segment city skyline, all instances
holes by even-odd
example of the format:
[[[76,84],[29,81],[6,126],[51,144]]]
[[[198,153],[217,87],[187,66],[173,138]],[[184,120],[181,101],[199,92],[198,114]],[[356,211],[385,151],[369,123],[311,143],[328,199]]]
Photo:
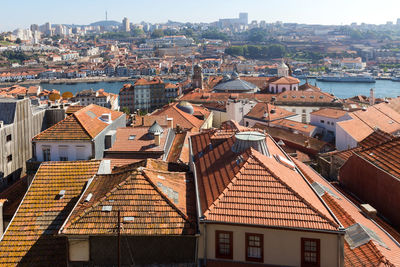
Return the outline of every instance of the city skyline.
[[[264,20],[268,23],[278,21],[311,24],[334,25],[348,24],[353,23],[383,24],[389,21],[395,22],[399,16],[396,12],[400,6],[400,2],[393,0],[383,0],[378,3],[372,0],[363,1],[357,0],[349,2],[341,0],[331,3],[324,1],[316,3],[310,0],[304,1],[300,4],[293,0],[287,0],[283,3],[275,0],[266,1],[252,0],[244,2],[239,0],[230,1],[229,4],[219,1],[184,2],[180,0],[174,0],[167,2],[156,0],[144,2],[120,0],[117,5],[101,0],[95,2],[91,1],[79,2],[75,0],[70,1],[61,7],[48,0],[43,0],[38,3],[24,0],[18,2],[18,7],[15,1],[4,0],[0,13],[0,31],[11,31],[17,28],[28,28],[30,24],[43,24],[47,22],[54,24],[78,24],[86,25],[96,21],[105,20],[105,14],[107,10],[109,20],[115,20],[121,22],[124,17],[128,18],[131,23],[139,23],[143,21],[153,23],[163,23],[169,20],[183,22],[203,22],[207,23],[216,21],[221,18],[237,17],[240,11],[249,13],[249,23],[253,20]]]

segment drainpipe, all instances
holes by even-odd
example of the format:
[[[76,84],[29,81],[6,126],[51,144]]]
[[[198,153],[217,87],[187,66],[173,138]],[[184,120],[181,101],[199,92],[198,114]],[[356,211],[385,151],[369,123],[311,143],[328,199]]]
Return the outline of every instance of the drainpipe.
[[[208,224],[204,223],[204,242],[203,246],[204,256],[204,266],[207,266],[207,236],[206,225]]]
[[[343,238],[343,234],[339,234],[337,235],[338,245],[338,253],[337,251],[338,257],[338,265],[339,267],[343,267],[344,265],[344,255]],[[340,227],[339,230],[344,231],[344,228],[342,227]]]

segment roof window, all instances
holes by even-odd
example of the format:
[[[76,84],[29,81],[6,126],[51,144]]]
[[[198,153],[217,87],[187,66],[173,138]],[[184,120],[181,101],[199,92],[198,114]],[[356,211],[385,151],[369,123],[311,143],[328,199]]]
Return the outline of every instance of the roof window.
[[[102,206],[102,211],[107,212],[111,212],[112,210],[112,206],[110,205],[104,205],[106,206]]]
[[[92,192],[91,194],[90,192],[85,199],[85,202],[89,202],[93,196]]]
[[[345,238],[351,249],[353,249],[365,244],[372,240],[376,242],[383,247],[389,249],[387,246],[375,232],[359,223],[357,223],[350,226],[345,229],[346,233],[344,238]]]
[[[136,135],[130,135],[128,138],[128,140],[134,140],[136,137]]]

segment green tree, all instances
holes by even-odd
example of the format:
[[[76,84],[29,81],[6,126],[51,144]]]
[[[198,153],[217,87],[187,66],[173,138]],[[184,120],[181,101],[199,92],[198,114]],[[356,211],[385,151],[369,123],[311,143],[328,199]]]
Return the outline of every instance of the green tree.
[[[130,112],[128,107],[123,107],[122,109],[122,113],[123,112],[128,115],[130,115]]]
[[[151,34],[151,38],[159,38],[164,36],[164,31],[161,29],[155,29]]]
[[[247,39],[252,42],[260,42],[265,41],[266,37],[266,31],[260,28],[254,28],[249,31],[248,37]]]
[[[22,42],[20,38],[17,38],[15,42],[17,44],[21,44]]]

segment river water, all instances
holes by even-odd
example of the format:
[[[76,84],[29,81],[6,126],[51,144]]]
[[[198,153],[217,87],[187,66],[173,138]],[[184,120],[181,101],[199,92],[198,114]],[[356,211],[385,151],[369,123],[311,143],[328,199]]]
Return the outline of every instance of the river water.
[[[393,97],[400,96],[400,82],[393,82],[389,80],[377,80],[376,83],[346,83],[324,82],[316,82],[315,79],[308,79],[309,83],[313,85],[316,83],[323,91],[331,93],[340,98],[348,98],[357,95],[364,95],[369,96],[370,89],[374,87],[375,97]],[[68,91],[72,92],[74,94],[80,91],[92,88],[95,90],[102,88],[109,92],[118,94],[123,85],[130,82],[100,82],[96,83],[87,83],[65,84],[41,84],[42,88],[49,90],[54,89],[58,90],[62,93]],[[303,79],[300,84],[305,82]]]

